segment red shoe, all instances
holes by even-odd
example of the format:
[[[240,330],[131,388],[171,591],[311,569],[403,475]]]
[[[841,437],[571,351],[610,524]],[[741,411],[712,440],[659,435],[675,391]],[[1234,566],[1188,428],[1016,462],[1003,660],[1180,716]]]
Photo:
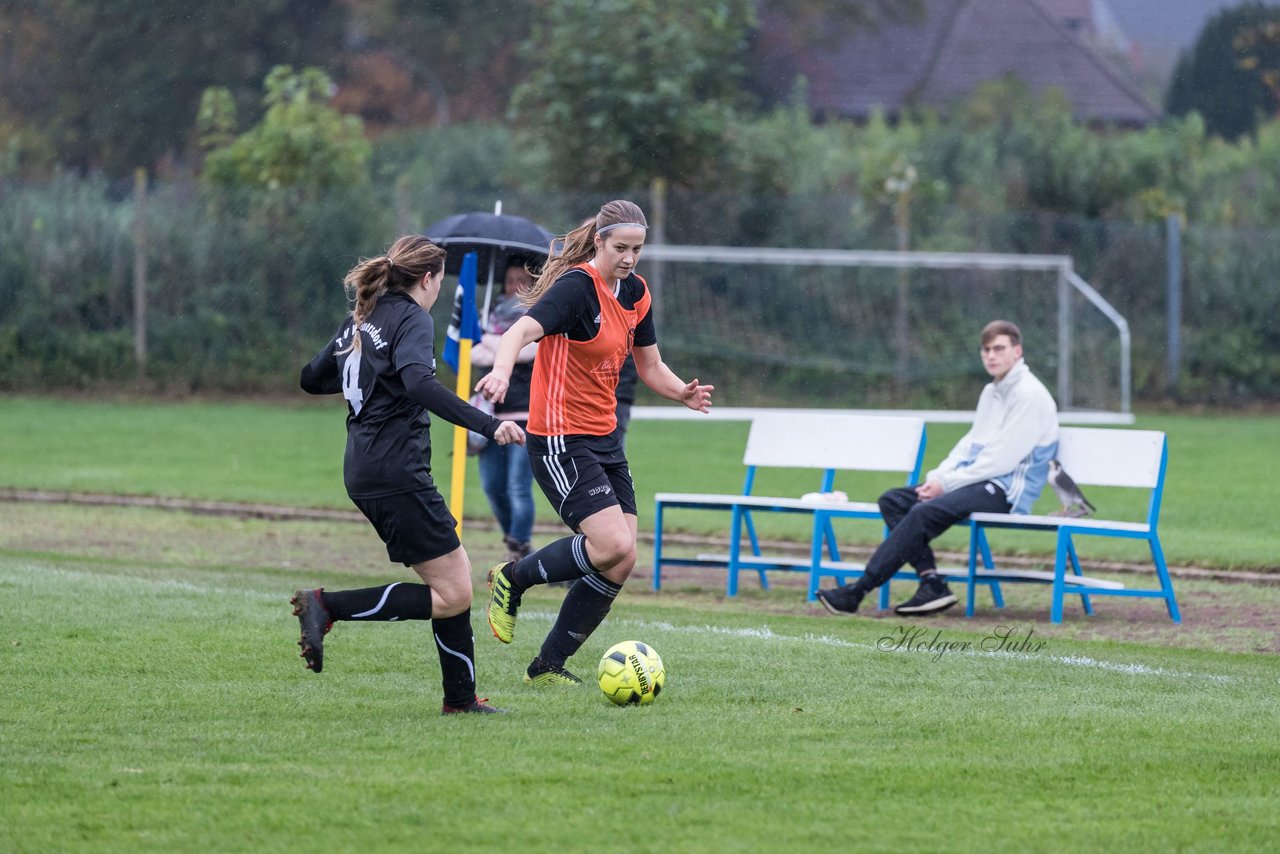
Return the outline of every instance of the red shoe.
[[[466,706],[458,708],[452,707],[446,704],[442,706],[442,715],[469,713],[489,714],[502,713],[507,713],[508,710],[487,705],[488,698],[480,698],[474,700]]]

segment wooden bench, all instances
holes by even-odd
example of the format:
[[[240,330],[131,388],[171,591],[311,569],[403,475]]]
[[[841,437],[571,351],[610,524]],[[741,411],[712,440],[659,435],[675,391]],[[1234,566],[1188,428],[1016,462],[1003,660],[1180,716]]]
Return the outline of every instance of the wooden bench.
[[[1158,535],[1158,526],[1167,460],[1167,438],[1163,432],[1079,427],[1061,429],[1057,458],[1077,485],[1136,488],[1150,490],[1145,521],[1116,521],[1099,518],[1074,518],[1057,516],[979,513],[970,515],[969,562],[965,577],[968,593],[966,616],[973,616],[975,585],[1000,581],[1049,583],[1053,586],[1051,619],[1055,624],[1062,621],[1064,595],[1079,595],[1086,614],[1093,614],[1091,596],[1102,595],[1163,598],[1173,622],[1182,621]],[[1160,585],[1160,589],[1129,589],[1124,584],[1085,577],[1081,571],[1074,539],[1080,536],[1138,539],[1148,543]],[[986,535],[987,529],[1039,530],[1056,533],[1055,565],[1053,573],[997,570]],[[1072,575],[1065,574],[1069,564]]]
[[[831,494],[836,488],[836,471],[903,472],[907,486],[918,481],[926,444],[925,426],[922,418],[819,413],[809,414],[762,414],[752,421],[743,460],[746,470],[742,494],[683,493],[658,493],[655,497],[655,519],[653,589],[659,591],[664,566],[724,567],[727,571],[726,591],[729,596],[737,595],[739,571],[745,569],[757,571],[762,588],[768,589],[767,572],[773,570],[812,572],[811,560],[763,555],[751,514],[759,512],[814,514],[817,509],[838,509],[848,517],[882,520],[876,502],[832,501],[794,496],[752,495],[758,471],[763,468],[816,469],[815,487],[818,494]],[[663,552],[664,516],[671,509],[709,510],[730,512],[730,531],[727,554],[699,554],[691,558],[669,556]],[[835,544],[828,521],[815,523],[815,539]],[[744,526],[750,543],[749,553],[743,554],[741,541]]]

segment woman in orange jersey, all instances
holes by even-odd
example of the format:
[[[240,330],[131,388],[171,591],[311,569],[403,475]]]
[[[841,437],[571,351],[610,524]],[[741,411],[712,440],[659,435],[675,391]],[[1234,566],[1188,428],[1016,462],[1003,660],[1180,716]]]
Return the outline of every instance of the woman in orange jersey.
[[[488,619],[495,636],[504,644],[512,641],[522,592],[535,584],[573,580],[554,625],[524,678],[534,685],[575,684],[581,682],[564,665],[603,620],[635,564],[637,535],[636,503],[629,469],[616,428],[616,389],[622,364],[632,352],[640,380],[657,393],[702,413],[710,411],[712,386],[683,381],[665,365],[658,351],[647,284],[634,272],[649,227],[639,206],[618,199],[605,204],[594,218],[562,238],[563,244],[522,299],[532,307],[503,335],[492,371],[475,386],[488,400],[503,401],[517,353],[530,342],[539,341],[532,379],[527,445],[535,479],[573,535],[556,541],[515,562],[500,563],[488,573],[491,592]]]

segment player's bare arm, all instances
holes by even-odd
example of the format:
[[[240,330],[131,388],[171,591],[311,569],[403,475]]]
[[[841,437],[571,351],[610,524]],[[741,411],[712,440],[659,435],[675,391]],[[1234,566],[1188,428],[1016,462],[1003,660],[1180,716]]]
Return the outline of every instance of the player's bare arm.
[[[656,344],[634,348],[633,353],[639,378],[651,389],[665,398],[680,402],[690,409],[706,413],[710,411],[712,393],[715,386],[700,384],[696,378],[687,383],[678,377],[663,361]]]
[[[545,333],[542,325],[527,315],[518,319],[502,337],[494,361],[492,370],[476,384],[475,388],[485,399],[500,403],[504,400],[513,368],[522,349],[529,344],[541,339]]]

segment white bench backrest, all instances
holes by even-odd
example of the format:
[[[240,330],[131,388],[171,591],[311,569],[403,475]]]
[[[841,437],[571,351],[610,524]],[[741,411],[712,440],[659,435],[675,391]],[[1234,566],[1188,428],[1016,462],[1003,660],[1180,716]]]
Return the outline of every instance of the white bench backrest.
[[[751,466],[902,472],[910,472],[915,467],[924,426],[922,418],[829,414],[761,414],[752,421],[743,462]]]
[[[1086,485],[1154,488],[1160,479],[1160,467],[1165,436],[1164,432],[1120,429],[1065,427],[1060,429],[1059,446],[1057,458],[1074,482]]]

